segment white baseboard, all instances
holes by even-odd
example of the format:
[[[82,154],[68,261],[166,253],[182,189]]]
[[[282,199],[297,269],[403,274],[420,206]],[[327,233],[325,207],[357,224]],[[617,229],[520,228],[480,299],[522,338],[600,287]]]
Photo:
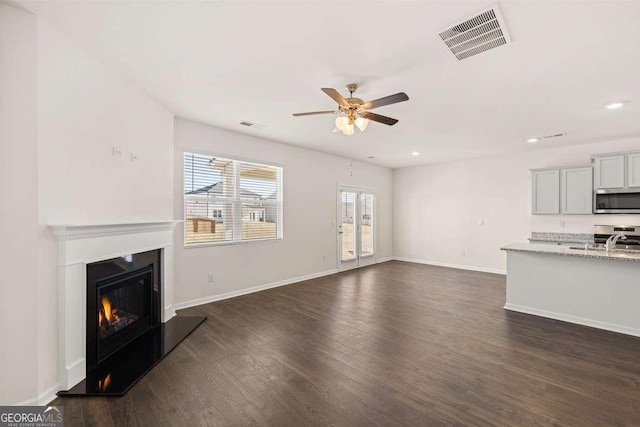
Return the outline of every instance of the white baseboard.
[[[173,305],[169,305],[164,307],[164,316],[162,320],[163,322],[164,323],[168,321],[175,316],[176,316],[175,310]]]
[[[30,399],[13,404],[10,406],[38,406],[37,399],[38,398],[33,398],[31,399]]]
[[[502,307],[507,310],[528,314],[544,317],[567,322],[609,331],[640,337],[640,329],[631,328],[615,324],[584,318],[534,308],[507,303]]]
[[[56,394],[60,389],[59,384],[55,384],[55,385],[46,390],[40,394],[39,395],[37,399],[38,403],[36,404],[41,405],[47,405],[57,398],[57,394]]]
[[[197,306],[213,302],[231,298],[273,288],[338,273],[337,269],[326,271],[305,276],[297,277],[277,282],[270,283],[240,290],[191,300],[174,304],[172,309],[177,310]],[[476,271],[506,275],[506,270],[494,269],[436,262],[410,258],[396,257],[392,257],[377,258],[376,263],[380,263],[395,260],[425,264],[453,268]]]
[[[47,405],[57,398],[56,392],[60,390],[60,386],[57,382],[56,384],[38,395],[36,398],[29,399],[15,404],[12,406],[42,406]]]
[[[63,372],[63,377],[59,378],[61,386],[67,390],[71,388],[86,378],[86,359],[83,357],[66,366]]]
[[[338,269],[335,269],[304,276],[297,277],[280,281],[234,291],[216,295],[195,299],[179,303],[175,303],[172,307],[176,310],[197,306],[213,302],[261,291],[273,288],[297,283],[303,281],[338,273]]]
[[[466,270],[506,275],[506,270],[489,268],[474,266],[456,264],[425,260],[413,258],[397,257],[393,257],[394,260],[437,266],[444,267]]]

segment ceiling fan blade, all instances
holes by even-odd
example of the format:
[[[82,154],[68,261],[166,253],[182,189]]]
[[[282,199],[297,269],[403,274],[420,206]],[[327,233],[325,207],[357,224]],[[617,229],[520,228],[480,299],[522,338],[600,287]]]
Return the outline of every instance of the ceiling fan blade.
[[[409,100],[409,97],[403,91],[398,93],[381,98],[371,101],[367,102],[362,106],[366,109],[372,109],[387,105],[405,101]]]
[[[294,113],[293,116],[295,117],[312,115],[327,114],[337,114],[337,112],[333,110],[328,110],[330,111],[320,111],[312,112],[298,113]]]
[[[369,112],[362,112],[361,117],[378,122],[391,126],[397,123],[399,121],[396,119],[392,118],[385,116],[384,116]]]
[[[349,107],[349,103],[346,100],[339,92],[334,89],[330,88],[322,88],[321,90],[333,99],[341,106],[345,107]]]

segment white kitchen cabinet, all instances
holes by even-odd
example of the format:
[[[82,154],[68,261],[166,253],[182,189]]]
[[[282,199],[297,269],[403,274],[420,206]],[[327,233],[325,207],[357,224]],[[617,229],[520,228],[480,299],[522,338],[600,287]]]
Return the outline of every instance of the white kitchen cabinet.
[[[560,214],[560,172],[558,168],[551,170],[532,170],[532,214]]]
[[[625,154],[620,154],[618,155],[613,155],[594,157],[594,185],[595,189],[625,188]]]
[[[561,214],[593,214],[593,168],[589,166],[585,167],[567,168],[560,170],[561,176],[560,182],[561,186],[560,195]]]
[[[627,155],[627,187],[640,187],[640,153],[631,153]]]

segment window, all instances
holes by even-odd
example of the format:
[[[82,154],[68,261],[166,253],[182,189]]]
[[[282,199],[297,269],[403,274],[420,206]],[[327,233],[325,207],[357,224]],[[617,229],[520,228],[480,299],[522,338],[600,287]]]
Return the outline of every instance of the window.
[[[184,172],[185,246],[195,246],[205,244],[219,244],[282,238],[282,168],[275,166],[185,152],[184,157]]]

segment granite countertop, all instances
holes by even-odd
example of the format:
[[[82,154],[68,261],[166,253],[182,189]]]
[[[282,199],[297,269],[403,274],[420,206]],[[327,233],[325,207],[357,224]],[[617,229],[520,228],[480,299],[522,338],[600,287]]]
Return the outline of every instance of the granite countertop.
[[[565,256],[573,256],[590,258],[633,261],[640,262],[640,251],[632,251],[621,249],[608,252],[601,250],[596,250],[572,249],[566,246],[546,245],[523,243],[512,243],[501,248],[501,250],[508,251],[533,253],[538,254],[547,254]]]
[[[594,243],[594,238],[593,234],[575,233],[564,233],[542,232],[532,232],[529,241],[550,242],[575,243]]]

